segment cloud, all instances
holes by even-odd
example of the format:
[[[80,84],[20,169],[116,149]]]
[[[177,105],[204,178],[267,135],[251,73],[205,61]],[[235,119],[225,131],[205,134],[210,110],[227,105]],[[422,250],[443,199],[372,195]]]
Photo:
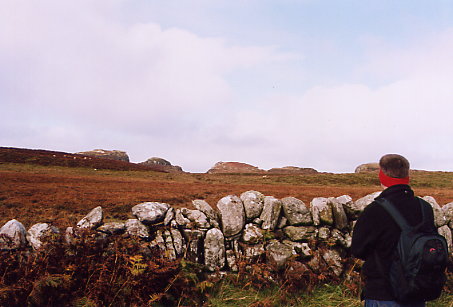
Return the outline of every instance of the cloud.
[[[268,46],[233,46],[222,38],[202,37],[181,28],[163,28],[155,23],[124,23],[116,17],[122,1],[62,3],[58,1],[9,1],[0,15],[0,84],[3,113],[20,120],[9,122],[0,136],[8,141],[11,130],[26,126],[35,130],[35,137],[47,143],[51,139],[64,139],[64,130],[70,135],[78,128],[80,136],[85,135],[90,139],[97,139],[86,131],[93,131],[99,135],[110,135],[111,143],[118,143],[116,135],[145,135],[157,143],[166,138],[178,139],[187,135],[191,137],[214,126],[229,117],[233,89],[225,78],[236,70],[247,69],[263,64],[285,61],[287,56]]]

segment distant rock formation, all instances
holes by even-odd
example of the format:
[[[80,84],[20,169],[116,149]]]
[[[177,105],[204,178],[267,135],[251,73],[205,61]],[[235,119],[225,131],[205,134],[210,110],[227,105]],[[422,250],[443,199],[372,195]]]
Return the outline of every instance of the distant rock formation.
[[[137,164],[141,165],[153,167],[158,167],[164,171],[167,172],[171,173],[175,173],[184,172],[182,168],[179,166],[175,166],[173,165],[168,161],[162,158],[156,157],[152,157],[145,161]]]
[[[217,162],[212,168],[207,171],[207,173],[265,173],[265,171],[260,169],[257,167],[249,164],[238,162]]]
[[[278,168],[273,168],[268,170],[269,173],[282,174],[316,174],[319,172],[318,171],[312,168],[303,168],[292,166],[284,166],[286,167]]]
[[[380,168],[378,163],[367,163],[365,164],[360,165],[355,169],[355,173],[363,173],[374,172],[378,172]]]
[[[113,160],[121,161],[130,162],[129,157],[126,152],[117,150],[111,150],[95,149],[91,151],[79,152],[75,153],[78,154],[88,156]]]

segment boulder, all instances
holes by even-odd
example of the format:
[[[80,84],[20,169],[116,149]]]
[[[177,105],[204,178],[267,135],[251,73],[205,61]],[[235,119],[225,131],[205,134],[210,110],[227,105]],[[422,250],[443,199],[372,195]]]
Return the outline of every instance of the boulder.
[[[28,230],[26,237],[32,248],[36,250],[40,248],[41,247],[43,243],[42,241],[46,238],[50,237],[52,234],[56,234],[59,233],[58,229],[46,223],[38,223],[34,225]]]
[[[166,249],[166,245],[163,233],[164,232],[160,229],[159,228],[156,232],[154,239],[150,242],[150,248],[155,248],[159,249],[162,253],[162,255],[165,255]]]
[[[207,171],[207,173],[265,173],[265,171],[258,168],[249,164],[238,162],[217,162],[212,168]]]
[[[146,202],[134,206],[132,209],[132,214],[142,223],[147,225],[151,225],[160,222],[164,220],[166,214],[170,207],[167,203],[151,202]]]
[[[240,195],[240,199],[241,199],[244,205],[245,212],[247,220],[252,220],[260,216],[263,209],[264,203],[264,198],[265,196],[261,193],[257,191],[246,191]]]
[[[313,219],[314,225],[318,226],[318,225],[322,224],[333,225],[334,220],[333,219],[332,205],[329,199],[322,197],[316,197],[318,198],[314,198],[311,202],[311,211]]]
[[[453,229],[453,202],[450,202],[442,207],[442,210],[444,214],[446,221],[451,229],[452,227]]]
[[[289,258],[293,257],[293,250],[292,246],[282,243],[277,240],[272,240],[266,245],[265,249],[267,254],[267,259],[268,263],[274,264],[279,269],[283,267],[284,267]]]
[[[268,173],[279,174],[305,174],[303,175],[310,174],[316,174],[319,172],[318,171],[312,168],[303,168],[292,166],[284,166],[286,167],[278,168],[274,168],[270,169],[267,171]]]
[[[281,242],[292,247],[293,251],[293,255],[295,255],[299,256],[303,258],[310,258],[312,255],[312,251],[307,242],[294,242],[290,240],[284,240]]]
[[[375,172],[379,172],[380,166],[379,168],[379,163],[365,163],[367,164],[362,164],[358,166],[355,170],[355,173],[366,173]]]
[[[266,196],[264,199],[264,204],[262,214],[261,212],[260,218],[263,222],[261,226],[262,229],[267,230],[275,230],[278,223],[281,211],[282,206],[282,202],[279,200],[271,196]]]
[[[320,227],[318,230],[318,239],[322,241],[327,241],[327,239],[329,239],[331,232],[329,228],[327,227]]]
[[[94,157],[120,161],[130,162],[129,157],[126,152],[117,150],[116,150],[95,149],[91,151],[79,152],[75,153],[77,154]]]
[[[224,237],[222,232],[217,228],[213,228],[206,232],[206,236],[204,242],[204,250],[205,264],[210,271],[215,271],[216,269],[220,269],[224,267],[226,259],[225,256],[225,250]]]
[[[171,222],[175,217],[175,211],[173,207],[170,207],[169,211],[168,209],[164,218],[164,225],[166,226],[170,224]]]
[[[125,222],[126,232],[127,234],[145,239],[149,239],[150,235],[147,227],[138,220],[136,219],[129,219]]]
[[[342,258],[341,257],[339,253],[339,252],[334,249],[329,249],[322,253],[322,257],[327,264],[330,270],[338,277],[342,274],[343,270]]]
[[[210,228],[210,224],[205,214],[202,212],[198,210],[193,210],[185,208],[182,208],[180,211],[184,218],[185,218],[190,221],[190,225],[193,225],[193,227],[198,228],[206,228],[204,229]]]
[[[251,244],[256,244],[262,242],[264,237],[263,234],[263,230],[259,227],[254,224],[246,224],[245,227],[244,232],[243,230],[241,239],[244,243]]]
[[[336,198],[331,197],[333,198],[329,198],[330,203],[332,207],[332,211],[334,220],[334,224],[335,228],[342,230],[348,227],[348,219],[342,203]]]
[[[453,255],[453,249],[452,234],[452,230],[447,226],[449,225],[445,225],[439,228],[438,229],[438,233],[443,236],[444,236],[447,242],[448,248],[451,254]]]
[[[441,227],[447,224],[448,223],[443,211],[440,206],[433,197],[429,196],[426,196],[422,199],[429,203],[432,207],[434,215],[434,220],[436,227]]]
[[[218,201],[217,206],[220,212],[222,228],[225,237],[230,237],[240,233],[245,225],[245,212],[243,204],[240,198],[233,195],[228,196],[224,197]]]
[[[317,228],[313,226],[288,226],[283,229],[284,234],[292,241],[307,241],[314,240],[317,236]]]
[[[289,225],[297,226],[300,225],[313,225],[313,219],[310,211],[307,207],[304,202],[294,197],[286,197],[281,199],[283,212],[288,221]]]
[[[26,246],[28,242],[26,238],[27,232],[23,224],[18,221],[14,219],[9,221],[4,225],[0,229],[0,249],[13,249],[22,248]]]
[[[196,209],[204,213],[207,218],[209,223],[215,228],[219,228],[219,224],[220,220],[218,212],[213,209],[205,200],[193,200],[192,203]]]
[[[101,225],[103,221],[103,212],[102,207],[98,206],[90,211],[88,214],[77,223],[77,227],[84,229],[95,229]]]
[[[120,234],[125,232],[126,228],[126,226],[124,222],[110,222],[104,224],[98,228],[97,227],[97,231],[103,232],[103,233],[111,235],[115,235]]]
[[[185,250],[185,241],[181,233],[178,229],[174,228],[171,228],[170,231],[172,237],[173,243],[175,250],[177,256],[180,256],[184,254]]]
[[[352,203],[349,203],[343,204],[347,214],[353,218],[351,219],[357,219],[360,214],[365,208],[367,206],[374,201],[374,199],[380,195],[381,193],[382,192],[378,191],[365,196]]]

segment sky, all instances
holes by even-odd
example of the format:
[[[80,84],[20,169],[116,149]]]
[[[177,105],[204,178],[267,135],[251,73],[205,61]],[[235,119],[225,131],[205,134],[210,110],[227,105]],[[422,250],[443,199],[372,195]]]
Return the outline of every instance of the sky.
[[[286,166],[309,167],[325,172],[352,172],[362,163],[377,162],[384,153],[398,153],[407,157],[414,169],[453,171],[453,2],[446,0],[241,0],[73,0],[0,0],[0,146],[76,152],[94,149],[122,150],[127,152],[132,162],[142,162],[151,157],[161,157],[189,172],[205,172],[219,161],[234,161],[248,163],[263,169]]]

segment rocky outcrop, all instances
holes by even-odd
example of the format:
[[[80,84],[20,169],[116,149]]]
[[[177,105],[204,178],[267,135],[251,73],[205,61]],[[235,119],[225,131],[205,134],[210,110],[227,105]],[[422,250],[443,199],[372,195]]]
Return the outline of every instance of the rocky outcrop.
[[[378,163],[365,163],[367,164],[362,164],[358,166],[355,170],[355,173],[363,173],[378,172],[380,168]]]
[[[274,168],[270,169],[267,171],[268,173],[277,174],[316,174],[319,172],[318,171],[312,168],[303,168],[292,166],[284,166],[286,167],[278,168]]]
[[[265,173],[265,171],[260,169],[257,167],[249,164],[238,162],[218,162],[210,169],[209,169],[207,173]]]
[[[91,151],[79,152],[76,153],[76,154],[94,157],[107,159],[114,160],[129,162],[129,157],[125,151],[113,150],[95,149]]]
[[[158,168],[165,172],[172,173],[179,173],[183,172],[183,169],[179,166],[175,166],[173,165],[168,161],[162,158],[154,157],[153,157],[143,162],[137,163],[140,165],[148,166],[154,168]]]

